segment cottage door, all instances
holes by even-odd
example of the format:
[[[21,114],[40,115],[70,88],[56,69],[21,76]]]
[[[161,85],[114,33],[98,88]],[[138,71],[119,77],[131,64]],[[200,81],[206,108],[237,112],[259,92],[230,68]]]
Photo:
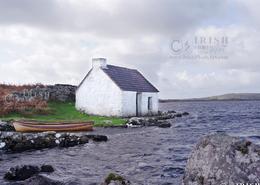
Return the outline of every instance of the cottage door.
[[[136,93],[136,116],[141,116],[141,100],[142,94],[140,93]]]

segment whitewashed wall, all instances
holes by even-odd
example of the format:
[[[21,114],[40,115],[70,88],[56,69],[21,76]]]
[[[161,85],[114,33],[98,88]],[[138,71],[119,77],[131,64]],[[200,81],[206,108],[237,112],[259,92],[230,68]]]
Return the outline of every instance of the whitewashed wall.
[[[122,94],[122,114],[124,117],[135,116],[136,116],[136,92],[128,91],[123,91]],[[141,95],[141,113],[142,115],[146,115],[149,114],[148,107],[148,97],[152,97],[152,109],[151,113],[156,114],[158,113],[158,93],[144,92],[142,92]]]
[[[149,114],[148,107],[148,97],[152,97],[152,108],[151,113],[156,114],[158,113],[158,93],[144,92],[142,93],[142,97],[141,102],[142,100],[141,107],[141,111],[142,115],[144,115]]]
[[[122,116],[122,92],[120,88],[98,67],[94,67],[89,75],[82,85],[79,88],[76,92],[76,108],[89,114],[109,116]]]
[[[122,94],[122,115],[125,117],[136,116],[136,92],[128,91],[123,91]]]

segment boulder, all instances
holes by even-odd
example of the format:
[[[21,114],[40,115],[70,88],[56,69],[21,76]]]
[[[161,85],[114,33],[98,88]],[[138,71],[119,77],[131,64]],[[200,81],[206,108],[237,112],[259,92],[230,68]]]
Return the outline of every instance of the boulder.
[[[44,172],[49,173],[54,172],[54,168],[50,165],[42,165],[41,168],[41,172]]]
[[[0,120],[0,131],[15,131],[15,129],[11,123],[5,122]]]
[[[92,141],[100,142],[104,142],[108,141],[108,137],[103,135],[88,135],[87,137],[90,139],[94,140]]]
[[[8,172],[5,173],[4,179],[9,180],[16,181],[20,181],[25,180],[41,172],[45,172],[49,173],[54,172],[54,168],[50,165],[43,165],[39,167],[40,166],[28,165],[20,165],[22,166],[18,166],[10,168]]]
[[[25,185],[63,185],[64,183],[51,179],[43,175],[36,175],[26,180],[21,184]]]
[[[165,122],[161,122],[158,126],[158,127],[163,128],[167,128],[171,127],[171,123],[167,122],[163,121]]]
[[[40,168],[37,166],[28,165],[24,165],[22,166],[17,166],[13,168],[9,168],[11,169],[4,175],[4,177],[6,180],[10,180],[19,181],[27,179],[40,172]]]
[[[110,173],[105,179],[106,180],[102,183],[100,184],[103,185],[129,185],[132,184],[123,177],[119,175],[114,173]]]
[[[175,117],[182,117],[183,114],[181,113],[177,113],[176,112]]]
[[[202,138],[193,150],[188,160],[183,179],[183,185],[233,185],[247,183],[251,183],[255,184],[260,182],[260,146],[254,144],[244,139],[229,136],[224,133],[216,133]]]

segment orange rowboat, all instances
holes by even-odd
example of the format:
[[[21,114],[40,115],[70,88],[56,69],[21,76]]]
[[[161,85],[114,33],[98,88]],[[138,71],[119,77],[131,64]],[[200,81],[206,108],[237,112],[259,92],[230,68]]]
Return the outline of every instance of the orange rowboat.
[[[14,121],[13,124],[17,132],[43,132],[47,131],[66,132],[66,131],[73,132],[88,131],[92,131],[93,129],[93,121],[83,122],[66,123],[64,122],[56,123],[48,122],[44,122],[26,121]]]

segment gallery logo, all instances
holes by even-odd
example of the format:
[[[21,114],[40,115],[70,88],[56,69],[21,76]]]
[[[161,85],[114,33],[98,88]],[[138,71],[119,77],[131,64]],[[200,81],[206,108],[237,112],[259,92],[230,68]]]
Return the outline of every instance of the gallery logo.
[[[188,52],[189,49],[191,49],[190,45],[188,41],[177,40],[173,40],[171,44],[171,48],[174,54],[177,55],[184,54],[182,53]]]
[[[187,39],[174,39],[171,43],[170,48],[172,52],[172,56],[175,58],[182,59],[226,59],[228,58],[227,53],[227,49],[229,42],[229,41],[228,37],[224,36],[216,37],[207,37],[195,36],[195,37]]]

